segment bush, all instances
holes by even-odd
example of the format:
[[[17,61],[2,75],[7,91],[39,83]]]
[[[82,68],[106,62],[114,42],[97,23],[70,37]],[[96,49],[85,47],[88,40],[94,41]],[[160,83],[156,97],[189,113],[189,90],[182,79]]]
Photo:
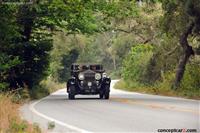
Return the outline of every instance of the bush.
[[[171,89],[171,87],[174,81],[175,77],[175,71],[170,71],[163,73],[162,74],[162,80],[159,80],[152,85],[142,84],[141,83],[129,80],[123,81],[125,80],[121,80],[115,84],[115,88],[120,89],[137,92],[143,93],[156,94],[168,96],[175,96],[189,98],[196,99],[200,99],[200,68],[198,65],[198,63],[191,63],[186,66],[186,68],[185,73],[180,87],[176,90]]]
[[[181,88],[186,89],[195,89],[199,90],[200,88],[200,66],[196,63],[191,63],[193,64],[188,64],[186,67],[185,73],[183,79],[181,83]]]
[[[67,82],[61,83],[57,81],[56,81],[50,77],[46,78],[48,79],[41,81],[43,82],[39,83],[49,90],[50,94],[51,93],[59,89],[61,89],[65,87],[66,83]]]
[[[158,94],[158,89],[152,86],[148,86],[142,85],[137,82],[133,82],[133,81],[131,82],[127,81],[129,82],[122,80],[120,80],[120,81],[116,83],[114,87],[117,89],[120,89],[130,91],[144,93],[154,94]]]
[[[34,86],[30,92],[30,97],[33,99],[38,99],[46,96],[55,91],[59,89],[61,89],[65,87],[65,84],[62,84],[53,80],[51,77],[49,77],[45,80],[41,81],[39,85]]]
[[[193,62],[193,63],[188,64],[186,67],[185,73],[183,78],[179,89],[180,93],[183,93],[181,94],[187,97],[194,97],[200,99],[200,68],[199,64]]]
[[[30,92],[31,98],[34,99],[39,99],[46,96],[50,94],[49,89],[48,91],[48,87],[47,89],[46,86],[39,84],[41,85],[38,85],[34,86]]]
[[[200,68],[197,62],[191,61],[191,63],[189,64],[187,64],[183,78],[181,82],[181,83],[180,87],[176,90],[174,91],[175,95],[190,98],[200,99]],[[158,88],[163,90],[167,90],[171,91],[171,87],[174,81],[175,77],[175,71],[169,71],[165,73],[162,78],[162,81],[158,82],[157,87]]]
[[[137,82],[143,84],[145,80],[146,75],[148,68],[147,70],[147,66],[150,60],[153,55],[153,51],[152,53],[153,47],[151,45],[147,44],[138,44],[140,45],[133,46],[130,53],[128,55],[125,59],[123,63],[122,74],[123,79],[130,82],[132,81]]]
[[[8,88],[8,83],[4,82],[0,82],[0,92],[2,92],[6,90],[5,88]]]
[[[49,122],[48,123],[48,129],[51,130],[54,128],[55,128],[55,122],[53,121]]]
[[[107,73],[110,78],[111,76],[111,79],[119,79],[121,77],[121,73],[120,69],[118,70],[116,70],[110,73],[109,72]]]

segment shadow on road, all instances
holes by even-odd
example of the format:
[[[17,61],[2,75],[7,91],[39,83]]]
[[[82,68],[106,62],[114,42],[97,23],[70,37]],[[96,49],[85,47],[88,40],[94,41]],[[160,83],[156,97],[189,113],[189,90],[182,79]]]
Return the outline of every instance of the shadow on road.
[[[48,97],[44,99],[47,100],[54,100],[52,101],[59,100],[57,101],[66,100],[70,101],[81,100],[106,100],[104,99],[100,99],[98,95],[77,95],[75,99],[71,100],[69,100],[67,95],[61,94],[57,94],[59,95],[51,95]]]

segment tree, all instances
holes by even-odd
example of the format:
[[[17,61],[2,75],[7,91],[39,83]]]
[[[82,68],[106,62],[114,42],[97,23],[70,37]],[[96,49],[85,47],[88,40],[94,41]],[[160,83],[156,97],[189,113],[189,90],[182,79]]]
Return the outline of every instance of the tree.
[[[77,49],[72,49],[68,54],[62,55],[62,58],[61,63],[63,67],[59,72],[59,82],[66,82],[69,78],[71,75],[70,76],[71,72],[70,74],[71,70],[71,64],[75,62],[76,62],[77,58],[78,58],[79,54]]]
[[[21,61],[20,61],[18,56],[14,56],[12,55],[12,51],[9,49],[12,47],[14,39],[19,37],[20,35],[18,31],[18,27],[16,23],[16,19],[12,13],[17,11],[15,10],[17,10],[16,6],[0,5],[0,27],[0,90],[9,87],[9,78],[12,76],[14,76],[13,74],[11,75],[11,68],[12,70],[14,66],[21,64]]]
[[[198,50],[194,50],[196,49],[190,44],[192,43],[191,38],[195,39],[195,38],[199,36],[200,28],[200,0],[183,0],[179,1],[173,0],[164,0],[162,1],[164,12],[165,10],[163,21],[164,29],[168,34],[172,34],[178,37],[179,38],[179,42],[182,48],[182,54],[179,60],[179,64],[178,64],[176,72],[176,76],[173,87],[178,88],[183,77],[186,65],[189,59],[192,55],[199,54]]]
[[[0,8],[1,15],[0,26],[1,29],[0,34],[0,51],[1,49],[0,58],[0,74],[1,88],[6,88],[5,84],[9,85],[11,89],[14,88],[23,87],[25,83],[30,88],[37,84],[48,75],[49,57],[49,52],[52,48],[52,39],[53,31],[57,30],[61,30],[69,34],[74,33],[92,33],[98,31],[97,28],[98,21],[96,21],[96,16],[91,12],[97,8],[91,5],[94,3],[91,1],[86,2],[86,1],[73,0],[65,1],[61,0],[43,1],[39,1],[37,0],[32,3],[11,4],[13,3],[11,1],[9,4],[1,3]]]

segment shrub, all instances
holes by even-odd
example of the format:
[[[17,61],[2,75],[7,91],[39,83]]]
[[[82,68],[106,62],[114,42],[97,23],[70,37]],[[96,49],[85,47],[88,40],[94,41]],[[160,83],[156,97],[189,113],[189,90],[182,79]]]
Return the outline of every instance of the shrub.
[[[134,46],[133,46],[130,53],[128,55],[124,60],[123,65],[122,72],[122,76],[125,80],[126,81],[132,81],[140,83],[144,83],[147,71],[147,66],[150,60],[153,55],[153,51],[152,53],[153,47],[151,45],[147,44],[142,44]]]
[[[65,83],[62,84],[56,81],[55,81],[50,77],[49,77],[45,80],[41,81],[39,85],[34,86],[30,92],[30,97],[33,99],[38,99],[46,96],[55,91],[59,89],[61,89],[65,87]]]
[[[199,65],[195,63],[190,63],[192,64],[188,64],[186,67],[185,73],[183,79],[181,83],[181,88],[186,89],[198,89],[199,91],[200,87],[200,67]]]
[[[53,121],[49,122],[48,123],[48,129],[51,130],[54,128],[55,128],[55,122]]]
[[[34,99],[38,99],[46,96],[50,94],[50,93],[48,89],[49,88],[45,88],[47,87],[43,85],[38,85],[34,86],[30,92],[31,98]]]
[[[185,73],[180,86],[179,90],[181,94],[185,96],[191,98],[189,97],[194,97],[200,99],[200,68],[199,64],[195,63],[191,63],[186,66],[186,68]]]

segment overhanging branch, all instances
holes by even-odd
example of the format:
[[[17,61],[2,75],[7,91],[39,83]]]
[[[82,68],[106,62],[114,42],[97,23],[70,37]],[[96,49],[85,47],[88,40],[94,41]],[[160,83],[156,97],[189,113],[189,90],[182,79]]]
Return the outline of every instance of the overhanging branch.
[[[140,34],[136,32],[136,28],[134,27],[133,27],[129,30],[118,28],[117,27],[114,31],[124,32],[125,33],[129,33],[127,34],[135,32],[135,34],[141,38],[143,40],[145,40],[141,43],[146,44],[154,39],[154,37],[152,37],[146,38],[141,35]]]

